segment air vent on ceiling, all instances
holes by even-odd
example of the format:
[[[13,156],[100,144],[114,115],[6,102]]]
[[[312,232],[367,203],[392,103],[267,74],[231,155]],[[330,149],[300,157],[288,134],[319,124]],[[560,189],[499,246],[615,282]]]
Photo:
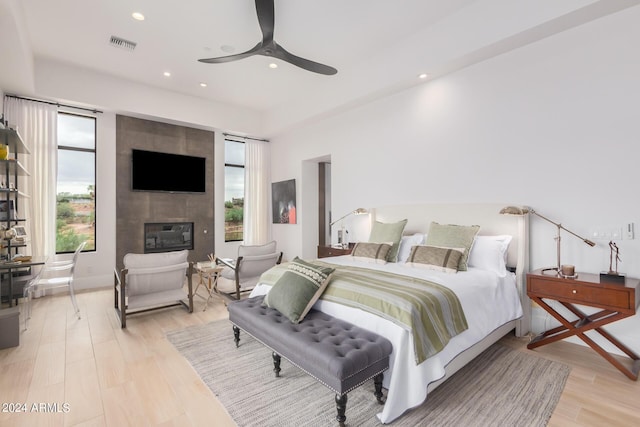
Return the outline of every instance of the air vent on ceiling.
[[[137,45],[137,43],[115,36],[112,35],[110,39],[110,45],[116,47],[124,49],[129,51],[133,51]]]

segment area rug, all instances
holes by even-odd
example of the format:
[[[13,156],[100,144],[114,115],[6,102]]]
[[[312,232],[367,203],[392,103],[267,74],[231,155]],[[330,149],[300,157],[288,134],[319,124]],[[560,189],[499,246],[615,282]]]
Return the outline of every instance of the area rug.
[[[239,349],[235,347],[231,325],[227,319],[203,325],[194,326],[167,334],[168,339],[190,363],[199,375],[221,402],[239,426],[337,426],[334,393],[283,359],[281,377],[275,378],[270,350],[243,332]],[[429,395],[427,401],[394,421],[392,426],[413,427],[418,425],[439,426],[545,426],[559,399],[570,371],[569,366],[495,344],[488,349]],[[382,410],[373,397],[373,384],[368,383],[349,393],[346,413],[348,426],[381,426],[375,414]]]

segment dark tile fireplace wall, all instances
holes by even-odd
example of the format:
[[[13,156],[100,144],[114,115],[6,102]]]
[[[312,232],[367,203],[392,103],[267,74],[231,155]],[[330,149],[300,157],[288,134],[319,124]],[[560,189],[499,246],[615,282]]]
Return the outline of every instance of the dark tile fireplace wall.
[[[214,132],[117,115],[116,124],[116,268],[123,268],[122,259],[126,253],[144,253],[144,223],[170,223],[193,222],[193,241],[194,249],[190,251],[189,259],[193,261],[206,260],[206,255],[214,251]],[[192,194],[131,191],[131,152],[132,148],[202,157],[206,157],[206,193]]]

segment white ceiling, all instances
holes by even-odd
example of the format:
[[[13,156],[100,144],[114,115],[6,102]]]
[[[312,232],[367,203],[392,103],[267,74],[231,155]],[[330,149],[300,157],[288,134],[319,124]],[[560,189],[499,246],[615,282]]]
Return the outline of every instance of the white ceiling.
[[[248,50],[262,39],[253,0],[137,0],[88,1],[84,0],[22,0],[34,55],[52,58],[137,81],[240,106],[266,110],[284,103],[301,91],[331,77],[315,74],[276,60],[279,66],[275,71],[267,67],[271,59],[259,56],[224,64],[202,64],[197,59],[228,55],[220,48],[224,45],[233,46],[236,54]],[[343,72],[383,48],[391,47],[423,26],[469,3],[473,0],[404,0],[401,8],[396,1],[356,0],[335,0],[275,0],[275,40],[291,53],[333,66]],[[112,34],[137,43],[136,49],[131,52],[111,47],[108,42]],[[135,11],[143,13],[146,19],[140,23],[130,16]],[[173,73],[169,79],[163,76],[165,69]],[[209,86],[204,90],[198,85],[205,81]]]
[[[513,0],[275,0],[275,40],[291,53],[338,68],[336,76],[315,74],[277,60],[278,69],[267,68],[271,58],[258,56],[223,64],[202,64],[197,59],[228,55],[220,47],[230,45],[239,53],[253,47],[261,38],[253,0],[21,0],[29,43],[34,57],[58,61],[160,88],[262,112],[272,121],[271,129],[283,128],[295,122],[419,83],[416,75],[426,71],[434,78],[638,3],[633,0],[565,0],[561,1]],[[108,41],[112,35],[136,42],[137,48],[132,52],[110,46]],[[142,12],[146,19],[142,22],[132,19],[131,12]],[[164,71],[171,71],[171,77],[162,76]],[[199,87],[200,81],[209,84],[206,88]]]

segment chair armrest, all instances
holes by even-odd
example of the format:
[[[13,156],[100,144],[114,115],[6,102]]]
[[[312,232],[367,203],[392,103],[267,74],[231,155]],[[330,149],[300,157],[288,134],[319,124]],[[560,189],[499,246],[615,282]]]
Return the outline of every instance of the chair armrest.
[[[45,264],[44,270],[53,271],[60,271],[69,270],[73,268],[74,267],[74,263],[72,262],[68,262],[70,263],[66,263],[57,265],[48,264],[50,263]]]
[[[52,265],[65,265],[73,263],[73,260],[58,260],[56,261],[48,261],[47,264]]]
[[[220,258],[216,258],[216,262],[224,265],[232,269],[235,269],[236,265],[236,263],[235,262]]]
[[[276,253],[272,253],[263,255],[247,256],[240,257],[242,261],[259,261],[263,260],[276,259],[281,256],[281,253],[277,252]]]

